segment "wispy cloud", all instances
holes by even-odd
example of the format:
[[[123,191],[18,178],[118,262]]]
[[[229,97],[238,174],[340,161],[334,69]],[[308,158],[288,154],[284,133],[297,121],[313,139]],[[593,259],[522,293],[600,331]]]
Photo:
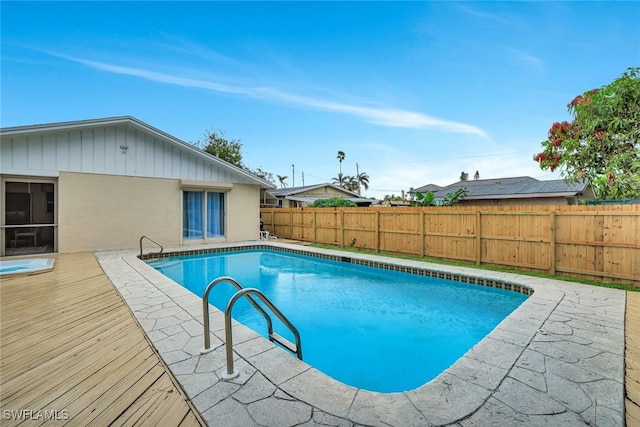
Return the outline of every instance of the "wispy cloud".
[[[517,61],[524,64],[524,65],[538,69],[542,69],[544,66],[544,60],[533,55],[525,51],[517,49],[511,48],[509,50]]]
[[[511,19],[508,19],[496,14],[492,13],[488,13],[469,6],[460,4],[458,8],[465,13],[476,17],[485,21],[491,22],[513,26],[515,22]]]
[[[207,80],[190,78],[153,71],[91,60],[59,54],[54,55],[101,71],[137,77],[156,82],[186,87],[200,88],[223,93],[236,94],[272,102],[278,102],[294,106],[351,115],[380,126],[391,127],[423,129],[434,129],[446,132],[478,135],[483,138],[487,138],[486,132],[480,128],[472,125],[441,119],[425,114],[392,107],[377,107],[358,105],[309,97],[285,92],[274,88],[258,86],[245,86],[225,84]]]

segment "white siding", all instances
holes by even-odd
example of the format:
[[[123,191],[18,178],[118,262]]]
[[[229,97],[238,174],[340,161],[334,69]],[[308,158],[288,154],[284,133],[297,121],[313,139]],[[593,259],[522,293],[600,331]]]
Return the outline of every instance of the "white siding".
[[[42,138],[33,138],[28,142],[27,147],[27,167],[31,169],[43,169],[43,163]]]
[[[66,131],[61,130],[38,133],[18,134],[1,137],[0,162],[3,174],[30,175],[56,175],[60,172],[76,172],[161,178],[169,178],[255,184],[249,178],[169,140],[160,137],[139,127],[125,124],[117,124],[104,127],[76,128]],[[122,150],[119,146],[127,146],[128,150]]]
[[[43,137],[42,151],[43,155],[43,170],[56,170],[57,160],[57,154],[55,148],[56,147],[55,140],[55,135],[49,134]]]

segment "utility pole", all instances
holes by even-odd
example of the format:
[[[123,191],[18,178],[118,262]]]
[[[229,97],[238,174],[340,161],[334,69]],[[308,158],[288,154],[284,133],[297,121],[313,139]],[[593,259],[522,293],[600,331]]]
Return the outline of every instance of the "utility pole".
[[[304,179],[304,171],[302,171],[302,184],[303,188],[305,186]]]
[[[290,165],[292,166],[292,187],[295,187],[295,166],[294,164]]]

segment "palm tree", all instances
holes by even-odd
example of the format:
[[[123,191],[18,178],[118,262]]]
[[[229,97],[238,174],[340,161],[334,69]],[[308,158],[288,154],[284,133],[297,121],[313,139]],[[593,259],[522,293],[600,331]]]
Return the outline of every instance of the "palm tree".
[[[346,183],[347,183],[347,177],[346,177],[340,172],[337,177],[332,178],[332,184],[336,184],[344,188]]]
[[[280,182],[281,188],[287,187],[288,186],[286,182],[285,181],[288,177],[289,176],[285,176],[277,175],[277,177]]]
[[[340,174],[342,174],[341,168],[341,164],[343,160],[344,160],[346,156],[344,152],[342,151],[338,151],[337,154],[337,159],[339,160],[340,170]]]
[[[360,188],[364,188],[365,191],[368,190],[369,182],[369,176],[364,172],[360,173],[356,176],[356,177],[358,185],[358,193],[360,196]]]
[[[343,186],[347,190],[356,192],[356,190],[359,194],[359,184],[357,178],[353,176],[346,176],[345,178],[345,182]]]

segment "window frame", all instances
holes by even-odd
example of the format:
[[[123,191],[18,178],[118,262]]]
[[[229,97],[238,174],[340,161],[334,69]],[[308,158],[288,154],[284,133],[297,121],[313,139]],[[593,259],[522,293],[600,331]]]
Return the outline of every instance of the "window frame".
[[[214,241],[226,241],[228,233],[228,208],[229,204],[228,197],[228,192],[232,190],[233,184],[229,183],[221,183],[197,181],[189,181],[181,180],[180,184],[181,190],[181,202],[182,206],[181,223],[181,238],[183,242],[196,243]],[[189,237],[185,235],[185,201],[185,194],[190,192],[202,194],[202,206],[200,214],[200,218],[202,225],[202,234],[195,237]],[[222,212],[218,218],[222,223],[220,229],[221,235],[210,235],[209,224],[210,224],[209,199],[209,194],[221,194],[220,199],[222,206]]]

